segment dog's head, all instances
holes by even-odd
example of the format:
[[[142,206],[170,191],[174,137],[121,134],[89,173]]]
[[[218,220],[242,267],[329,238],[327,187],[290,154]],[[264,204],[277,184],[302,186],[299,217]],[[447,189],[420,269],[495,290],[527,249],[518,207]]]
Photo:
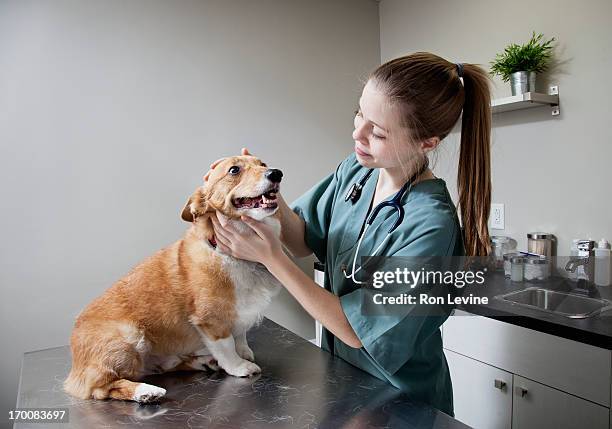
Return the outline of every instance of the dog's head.
[[[278,206],[276,195],[283,175],[280,170],[268,168],[266,164],[254,156],[234,156],[223,160],[212,171],[206,183],[194,192],[183,209],[182,214],[182,219],[189,222],[194,222],[202,216],[205,220],[216,211],[220,212],[228,218],[237,219],[244,214],[256,220],[261,220],[276,213]]]

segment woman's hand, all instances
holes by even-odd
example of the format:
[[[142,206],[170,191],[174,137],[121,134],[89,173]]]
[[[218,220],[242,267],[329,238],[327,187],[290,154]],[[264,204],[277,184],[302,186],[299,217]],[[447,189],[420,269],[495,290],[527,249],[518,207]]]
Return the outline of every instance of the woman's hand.
[[[203,176],[203,180],[206,182],[208,179],[213,169],[221,162],[225,159],[225,157],[223,158],[218,159],[211,164],[209,168],[210,168],[208,172]],[[253,155],[249,153],[248,149],[242,147],[241,151],[241,155],[243,156],[248,155]]]
[[[235,229],[224,215],[218,213],[212,218],[217,244],[222,252],[237,258],[260,263],[269,268],[270,264],[285,255],[282,249],[282,245],[280,240],[270,226],[262,222],[253,219],[247,216],[242,216],[241,219],[251,229],[250,233],[245,234],[240,232]]]

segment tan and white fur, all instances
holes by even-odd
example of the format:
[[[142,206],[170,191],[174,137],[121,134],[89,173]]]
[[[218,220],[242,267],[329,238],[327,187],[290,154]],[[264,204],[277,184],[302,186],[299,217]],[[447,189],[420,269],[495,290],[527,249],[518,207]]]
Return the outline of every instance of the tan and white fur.
[[[270,225],[280,234],[279,212],[275,201],[282,172],[270,169],[254,156],[240,156],[224,159],[212,172],[207,182],[195,191],[183,209],[182,218],[192,224],[183,238],[148,258],[86,307],[78,317],[71,337],[72,369],[64,384],[66,391],[76,397],[101,399],[110,398],[148,402],[159,400],[167,392],[163,388],[140,382],[148,374],[180,370],[222,369],[232,376],[250,376],[260,372],[246,338],[246,331],[262,319],[262,312],[280,288],[280,284],[261,264],[236,259],[221,252],[216,248],[211,218],[217,213],[228,218],[235,228],[246,233],[251,229],[238,219],[246,215]]]

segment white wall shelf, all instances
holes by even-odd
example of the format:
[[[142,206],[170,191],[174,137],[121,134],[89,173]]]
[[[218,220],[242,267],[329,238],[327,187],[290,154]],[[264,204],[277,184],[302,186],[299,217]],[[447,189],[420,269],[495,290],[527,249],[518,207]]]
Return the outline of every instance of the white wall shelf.
[[[548,94],[533,92],[529,92],[513,96],[491,100],[492,114],[544,106],[551,106],[551,115],[556,116],[560,114],[559,103],[558,86],[550,86]]]

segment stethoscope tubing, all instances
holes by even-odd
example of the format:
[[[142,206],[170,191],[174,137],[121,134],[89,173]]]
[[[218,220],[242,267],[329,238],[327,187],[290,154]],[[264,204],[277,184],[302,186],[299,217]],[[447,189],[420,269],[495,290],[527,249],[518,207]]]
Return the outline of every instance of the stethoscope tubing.
[[[342,269],[344,277],[351,279],[354,283],[359,284],[366,283],[357,280],[355,276],[364,266],[356,268],[356,263],[360,247],[368,229],[372,225],[380,211],[386,207],[391,207],[397,214],[396,220],[389,229],[386,236],[383,240],[376,248],[371,256],[376,256],[382,247],[389,239],[393,231],[395,231],[403,221],[404,217],[404,210],[401,201],[405,194],[409,193],[415,178],[419,176],[427,167],[427,162],[424,167],[419,172],[409,179],[393,197],[378,204],[367,218],[364,228],[360,235],[353,259],[351,274],[347,276],[345,267]],[[374,169],[369,169],[359,181],[350,187],[345,199],[345,202],[351,201],[353,205],[359,200],[363,187],[371,175]]]
[[[389,239],[393,231],[402,223],[404,216],[404,211],[401,205],[401,200],[404,194],[410,188],[410,183],[406,183],[402,187],[394,196],[393,198],[378,204],[368,218],[358,241],[357,247],[353,258],[351,274],[347,276],[345,270],[343,273],[346,278],[350,278],[354,283],[359,284],[365,283],[356,279],[355,275],[363,268],[363,265],[356,269],[356,263],[360,247],[368,229],[372,224],[381,210],[386,207],[392,207],[397,213],[396,221],[394,223],[388,231],[386,236],[373,252],[372,256],[377,255],[380,250],[386,243]]]

